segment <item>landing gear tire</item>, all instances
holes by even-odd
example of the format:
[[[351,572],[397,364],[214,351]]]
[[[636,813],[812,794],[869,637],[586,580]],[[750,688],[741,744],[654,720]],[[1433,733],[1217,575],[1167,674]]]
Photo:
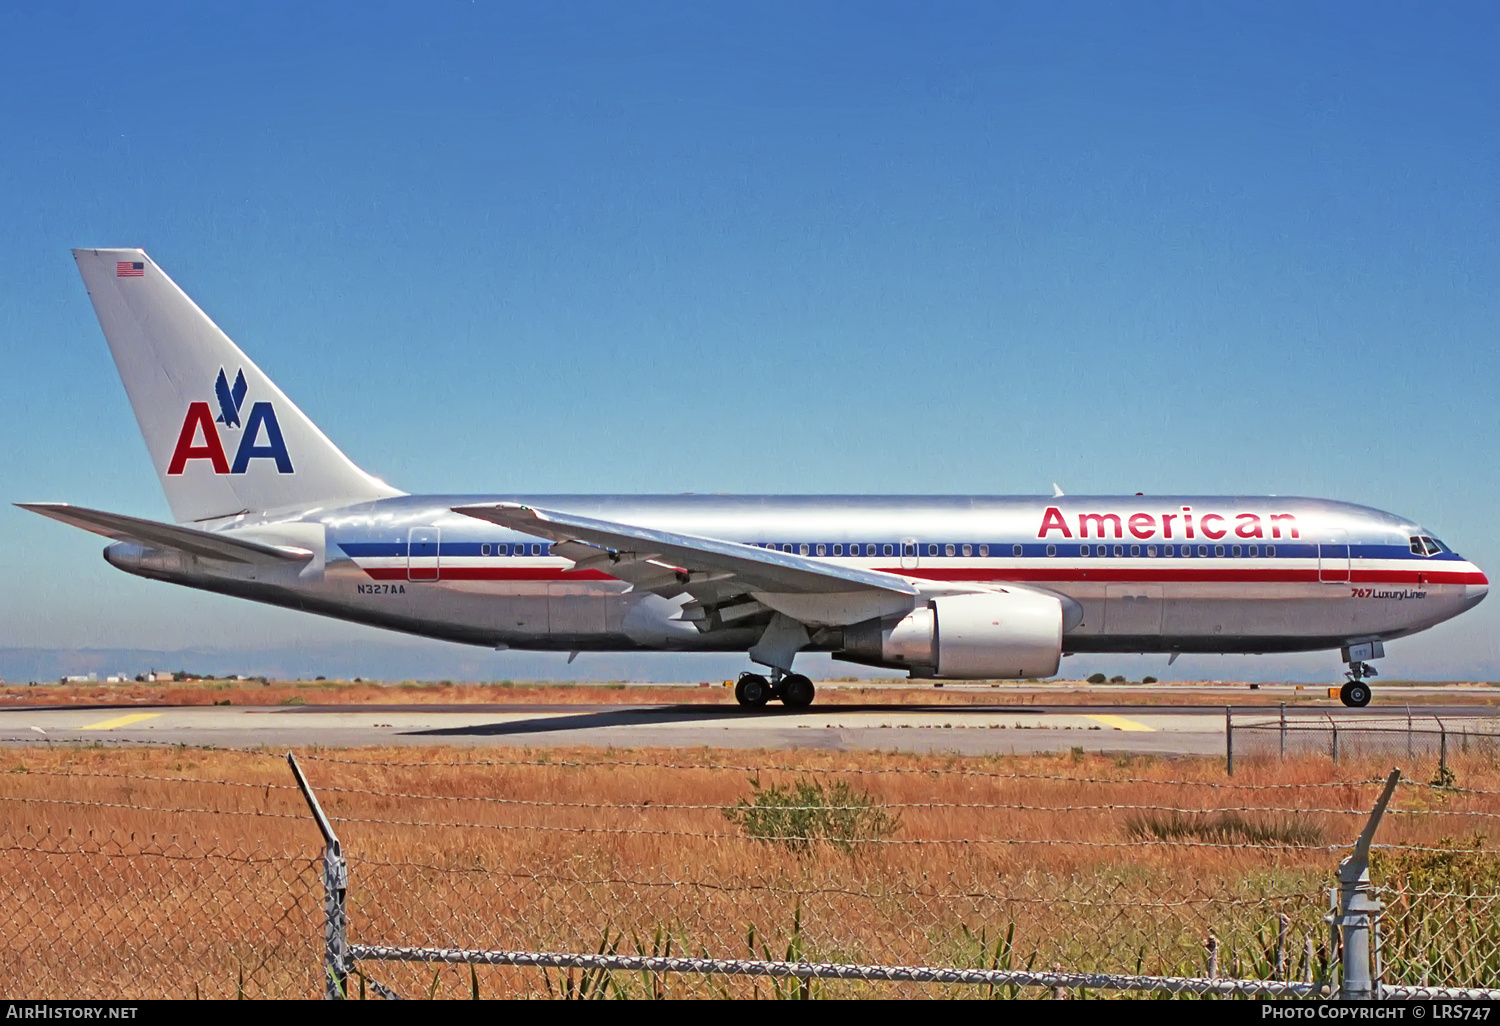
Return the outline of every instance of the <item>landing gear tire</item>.
[[[1365,682],[1356,680],[1346,683],[1340,690],[1340,699],[1343,705],[1353,708],[1362,708],[1368,705],[1371,699],[1371,689]]]
[[[811,705],[815,697],[815,688],[813,683],[806,675],[792,674],[784,678],[781,683],[781,698],[785,707],[795,709],[804,709]]]
[[[741,674],[735,688],[735,697],[740,706],[750,709],[763,708],[772,696],[772,687],[767,678],[758,674],[748,672]]]

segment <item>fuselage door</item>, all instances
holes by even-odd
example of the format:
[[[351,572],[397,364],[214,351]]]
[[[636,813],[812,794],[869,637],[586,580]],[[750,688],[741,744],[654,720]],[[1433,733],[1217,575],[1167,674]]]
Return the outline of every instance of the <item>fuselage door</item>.
[[[435,581],[439,579],[439,557],[440,529],[432,528],[414,527],[409,530],[408,545],[408,580],[413,581]]]
[[[909,570],[918,568],[919,562],[919,545],[916,540],[907,538],[900,542],[900,568]]]
[[[1347,584],[1350,580],[1350,548],[1347,531],[1340,529],[1334,529],[1327,532],[1324,540],[1319,545],[1319,580],[1324,583],[1339,584]]]

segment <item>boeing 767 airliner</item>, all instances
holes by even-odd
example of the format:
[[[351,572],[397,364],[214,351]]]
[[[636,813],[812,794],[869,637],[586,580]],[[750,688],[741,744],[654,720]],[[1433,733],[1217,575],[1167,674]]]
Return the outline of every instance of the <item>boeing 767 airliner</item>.
[[[768,671],[742,673],[735,692],[741,705],[806,707],[815,688],[792,664],[804,650],[927,678],[990,679],[1051,677],[1068,653],[1255,653],[1337,649],[1348,666],[1343,703],[1363,707],[1384,642],[1422,631],[1475,606],[1487,594],[1487,576],[1422,527],[1401,516],[1335,501],[1267,496],[545,496],[407,495],[355,466],[140,248],[73,251],[175,519],[175,525],[58,503],[25,503],[25,508],[112,539],[104,559],[133,574],[413,634],[500,649],[571,651],[740,651]]]

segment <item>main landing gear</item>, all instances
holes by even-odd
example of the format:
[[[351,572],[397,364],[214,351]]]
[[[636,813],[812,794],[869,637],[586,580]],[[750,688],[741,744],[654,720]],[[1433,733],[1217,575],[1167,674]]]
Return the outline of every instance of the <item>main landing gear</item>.
[[[779,699],[786,708],[803,709],[811,705],[815,697],[815,686],[809,678],[800,674],[784,674],[779,671],[773,671],[773,679],[769,680],[763,675],[748,671],[741,674],[735,688],[735,697],[741,706],[748,709],[761,709],[772,699]]]

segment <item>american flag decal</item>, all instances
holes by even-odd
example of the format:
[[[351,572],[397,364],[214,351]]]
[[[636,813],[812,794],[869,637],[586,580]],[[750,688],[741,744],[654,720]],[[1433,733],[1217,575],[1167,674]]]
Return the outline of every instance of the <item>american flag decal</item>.
[[[143,277],[144,270],[144,266],[143,262],[118,261],[117,264],[117,277]]]

